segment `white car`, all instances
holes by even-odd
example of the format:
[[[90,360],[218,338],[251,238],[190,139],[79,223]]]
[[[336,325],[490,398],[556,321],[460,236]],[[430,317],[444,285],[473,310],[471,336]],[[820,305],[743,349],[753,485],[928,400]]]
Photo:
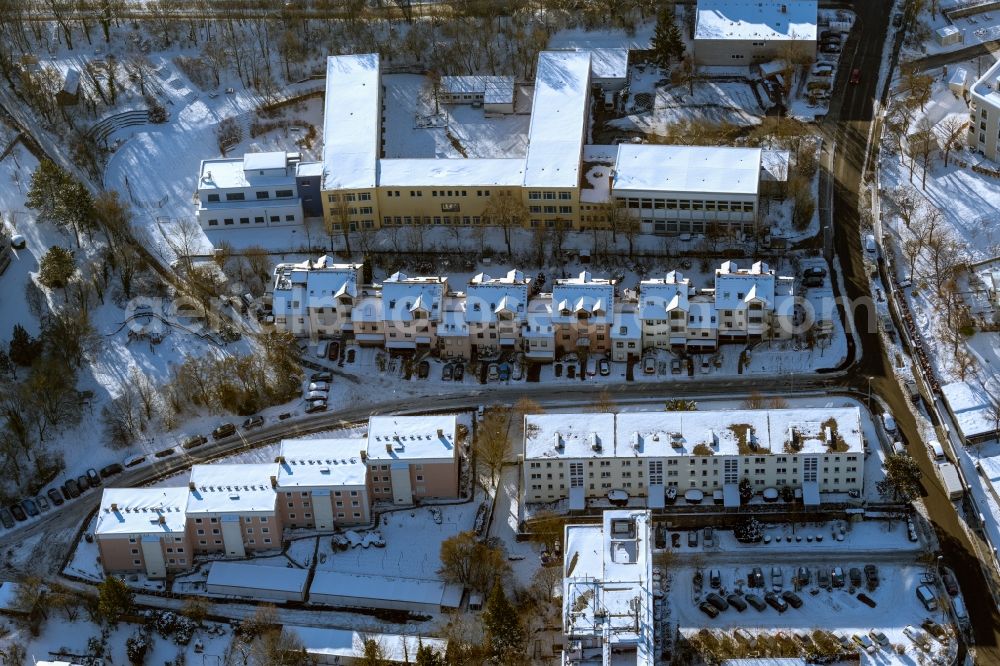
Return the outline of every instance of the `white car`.
[[[895,433],[897,428],[896,423],[893,416],[887,412],[882,415],[883,424],[884,428],[887,433]]]
[[[303,397],[307,402],[320,401],[326,401],[328,396],[326,392],[322,391],[310,391]]]
[[[877,252],[877,247],[874,235],[870,234],[866,234],[864,238],[864,243],[865,251],[874,256]]]
[[[309,384],[308,390],[311,392],[316,391],[320,391],[325,392],[329,391],[330,387],[328,383],[320,381],[321,382],[313,382]]]

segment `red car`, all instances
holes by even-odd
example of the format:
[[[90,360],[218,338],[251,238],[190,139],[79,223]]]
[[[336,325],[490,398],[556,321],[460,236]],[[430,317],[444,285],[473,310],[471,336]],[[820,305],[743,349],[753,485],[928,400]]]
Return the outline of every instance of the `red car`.
[[[849,81],[850,84],[856,84],[860,83],[861,73],[860,69],[856,68],[852,70]]]

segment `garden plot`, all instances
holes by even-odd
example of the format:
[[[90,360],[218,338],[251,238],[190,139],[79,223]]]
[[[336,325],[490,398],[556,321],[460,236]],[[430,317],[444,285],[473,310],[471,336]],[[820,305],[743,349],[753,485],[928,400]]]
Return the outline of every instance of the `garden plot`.
[[[385,543],[383,548],[359,545],[344,551],[334,550],[329,537],[321,538],[316,570],[430,580],[437,580],[440,567],[440,547],[444,540],[461,532],[472,529],[479,502],[469,502],[461,505],[445,505],[433,507],[441,513],[441,523],[436,522],[429,507],[398,510],[382,514],[378,529]],[[353,530],[359,535],[363,537],[362,530]]]

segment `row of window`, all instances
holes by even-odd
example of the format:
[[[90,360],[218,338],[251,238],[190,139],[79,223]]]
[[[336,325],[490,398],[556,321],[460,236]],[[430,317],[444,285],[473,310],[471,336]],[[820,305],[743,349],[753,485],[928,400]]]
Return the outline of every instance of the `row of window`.
[[[682,199],[618,198],[616,200],[618,207],[626,207],[630,209],[651,210],[669,210],[723,212],[754,212],[754,201],[723,201]]]
[[[482,225],[482,218],[479,216],[454,216],[447,215],[443,216],[383,216],[383,226],[399,226],[417,224],[429,225],[433,224],[438,225],[455,226],[466,225]]]
[[[528,212],[533,213],[556,214],[557,212],[560,214],[572,214],[572,206],[559,206],[547,205],[545,206],[531,205]]]
[[[225,200],[229,202],[242,201],[246,201],[246,194],[243,192],[232,192],[225,195]],[[294,190],[276,190],[274,194],[276,199],[290,198],[294,197]],[[256,200],[270,200],[270,191],[255,191],[255,196]],[[208,203],[215,203],[220,202],[220,194],[208,194],[206,198]]]
[[[345,202],[364,201],[372,201],[372,194],[368,192],[362,192],[360,193],[348,193],[343,195],[343,199]],[[340,195],[331,193],[327,195],[328,203],[338,203]]]
[[[573,195],[569,192],[537,191],[528,191],[528,200],[538,200],[542,199],[547,200],[554,200],[558,198],[560,200],[571,200]]]
[[[753,464],[766,464],[769,458],[778,463],[799,463],[799,456],[777,455],[775,456],[758,456],[753,458]],[[713,465],[719,465],[719,458],[712,456],[687,456],[688,463],[694,465],[699,459],[702,465],[708,465],[710,460]],[[632,467],[632,461],[628,459],[597,460],[599,467],[610,467],[616,460],[620,467]],[[544,468],[551,468],[555,465],[558,469],[564,467],[564,461],[544,461]],[[850,454],[843,459],[849,463],[858,463],[858,454]],[[529,461],[529,468],[534,469],[543,468],[542,461]],[[681,458],[671,457],[666,460],[668,465],[677,465]],[[646,461],[652,466],[660,464],[662,460],[650,459]],[[742,461],[744,465],[751,465],[751,457],[743,457]],[[831,462],[831,456],[823,455],[823,462]],[[592,468],[595,464],[594,460],[589,460],[586,465]],[[815,461],[819,458],[803,458],[807,461]],[[848,467],[848,471],[856,471],[855,467]],[[723,458],[724,463],[733,460]],[[834,458],[833,463],[840,462]],[[829,471],[825,467],[824,472]]]
[[[265,224],[265,216],[256,216],[252,219],[254,224]],[[243,225],[247,225],[251,223],[250,217],[239,217],[239,224]],[[230,226],[235,224],[235,218],[224,218],[223,221],[224,226]],[[270,215],[270,223],[281,223],[281,216],[278,215]],[[289,214],[285,216],[285,222],[295,222],[296,218],[294,214]],[[208,226],[219,226],[219,220],[217,219],[208,219]]]
[[[467,190],[431,190],[431,197],[465,197],[469,196]],[[400,198],[403,194],[398,190],[391,190],[384,192],[388,198]],[[491,191],[487,189],[485,190],[475,190],[475,197],[489,197]],[[414,198],[421,198],[423,194],[423,190],[409,190],[409,197]],[[331,202],[335,200],[331,199]]]

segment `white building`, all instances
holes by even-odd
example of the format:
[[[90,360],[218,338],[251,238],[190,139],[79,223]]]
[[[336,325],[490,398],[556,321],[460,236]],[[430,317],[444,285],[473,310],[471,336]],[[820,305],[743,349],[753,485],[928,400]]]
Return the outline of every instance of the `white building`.
[[[299,640],[312,664],[346,666],[364,663],[365,641],[373,641],[382,649],[382,659],[393,664],[413,664],[419,646],[428,647],[443,658],[447,648],[447,641],[437,638],[423,636],[377,633],[362,633],[358,631],[317,627],[283,625],[283,631]]]
[[[502,277],[493,277],[484,273],[477,274],[470,280],[466,290],[466,318],[472,343],[482,356],[494,355],[503,349],[510,350],[520,348],[522,327],[527,317],[531,278],[526,277],[522,271],[512,270]]]
[[[293,226],[301,223],[303,216],[302,202],[299,196],[296,175],[299,158],[298,153],[273,152],[247,153],[241,158],[228,158],[205,160],[201,162],[197,191],[198,205],[196,211],[199,224],[206,230],[230,228],[262,228],[272,226]]]
[[[532,503],[568,500],[570,509],[585,509],[587,499],[606,497],[611,490],[625,491],[633,496],[646,497],[650,507],[663,507],[665,489],[674,488],[679,496],[695,504],[719,491],[727,506],[739,506],[738,485],[746,477],[755,492],[788,486],[799,493],[805,505],[818,505],[824,492],[842,497],[863,490],[864,441],[858,408],[807,409],[621,413],[617,414],[546,414],[525,416],[523,463],[524,500]]]
[[[385,334],[385,346],[389,349],[436,349],[437,327],[442,318],[444,296],[447,292],[447,277],[427,276],[410,277],[403,273],[397,272],[384,280],[382,287],[382,311]]]
[[[507,76],[469,75],[471,76],[441,76],[439,98],[441,103],[481,106],[486,113],[508,114],[514,112],[515,94],[515,78]]]
[[[408,611],[413,613],[436,614],[446,610],[452,610],[460,607],[463,591],[462,586],[443,583],[439,580],[420,579],[349,573],[334,571],[317,571],[310,587],[310,599],[311,603],[350,608],[367,608]]]
[[[188,488],[104,488],[94,528],[94,533],[105,570],[112,571],[140,570],[151,579],[161,579],[166,577],[168,570],[174,571],[188,568],[195,562],[186,535],[186,507]]]
[[[694,38],[694,57],[699,64],[714,66],[746,66],[785,56],[793,49],[796,57],[815,58],[817,33],[818,5],[817,0],[698,0]]]
[[[308,260],[298,263],[282,263],[275,267],[271,294],[272,312],[276,329],[289,331],[300,337],[339,337],[353,331],[352,311],[355,301],[359,296],[359,274],[362,264],[335,264],[332,257],[324,255],[315,261]]]
[[[604,511],[601,525],[566,525],[564,532],[563,624],[565,639],[562,662],[563,666],[622,664],[633,666],[652,666],[656,663],[652,587],[652,523],[649,511],[635,510]]]
[[[240,562],[213,562],[206,580],[206,592],[213,595],[227,596],[274,602],[304,601],[310,571],[307,569],[278,566],[265,566]]]
[[[749,231],[756,227],[761,173],[761,149],[747,148],[621,144],[618,148],[612,184],[613,196],[617,205],[639,220],[642,233],[704,233],[709,225],[717,224],[736,231]]]
[[[998,145],[1000,145],[1000,62],[997,62],[971,86],[970,123],[968,137],[968,145],[994,161],[998,161]]]

